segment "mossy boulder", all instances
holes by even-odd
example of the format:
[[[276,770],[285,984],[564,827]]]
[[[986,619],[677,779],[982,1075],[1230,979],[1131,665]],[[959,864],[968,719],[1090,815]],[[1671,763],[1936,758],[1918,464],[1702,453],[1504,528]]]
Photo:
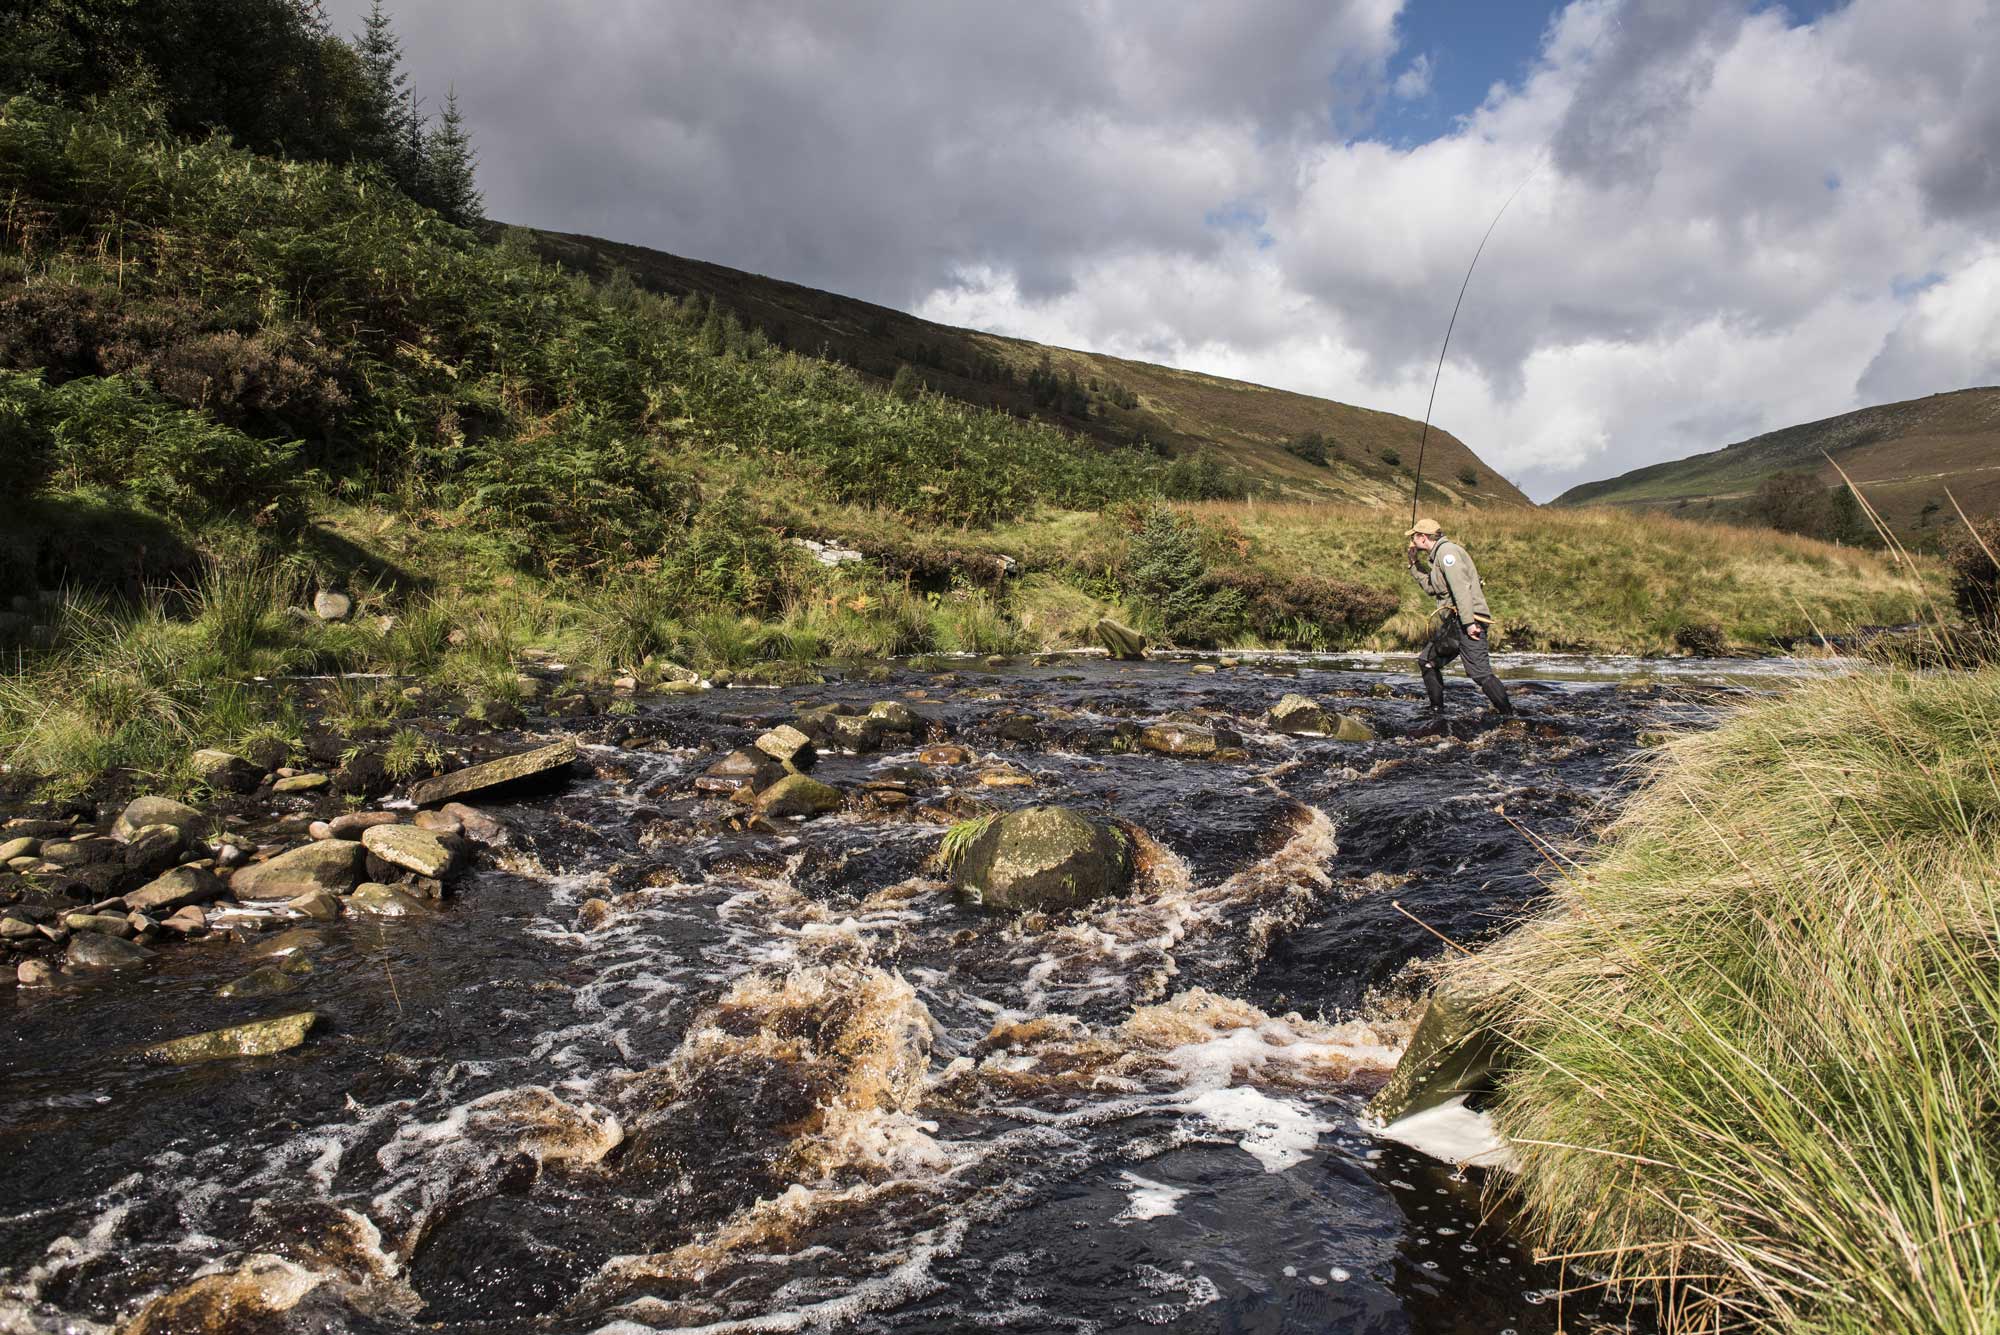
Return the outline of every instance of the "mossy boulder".
[[[812,816],[838,810],[845,800],[838,789],[805,775],[793,774],[775,782],[758,797],[758,812],[766,817]]]
[[[361,841],[367,852],[392,866],[424,876],[442,879],[455,868],[456,859],[451,849],[433,832],[410,825],[385,825],[372,826],[363,832]]]
[[[1357,716],[1344,714],[1337,717],[1332,733],[1335,740],[1343,742],[1365,742],[1374,740],[1376,735],[1371,727]]]
[[[1326,714],[1317,702],[1301,694],[1288,693],[1269,711],[1267,722],[1274,731],[1285,734],[1321,734],[1329,731]]]
[[[1113,826],[1098,823],[1069,808],[1047,805],[1007,813],[995,819],[969,843],[953,868],[953,883],[969,898],[989,908],[1007,912],[1060,910],[1077,907],[1125,891],[1134,872],[1130,838]]]
[[[150,913],[170,913],[185,906],[206,904],[220,897],[223,888],[218,878],[205,868],[183,866],[172,868],[124,897],[123,903],[127,910]]]

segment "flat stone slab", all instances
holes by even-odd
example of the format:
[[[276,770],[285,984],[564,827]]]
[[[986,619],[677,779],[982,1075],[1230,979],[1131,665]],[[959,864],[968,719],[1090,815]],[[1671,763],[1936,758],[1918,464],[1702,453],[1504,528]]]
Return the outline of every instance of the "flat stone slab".
[[[579,752],[573,740],[565,739],[551,745],[473,765],[411,785],[410,798],[417,806],[435,806],[466,795],[484,792],[522,780],[559,771],[577,759]]]
[[[366,849],[384,862],[427,877],[442,878],[452,869],[454,859],[451,852],[434,833],[413,826],[381,825],[363,831],[362,842]]]
[[[143,1054],[147,1059],[165,1062],[188,1062],[275,1054],[301,1045],[317,1017],[315,1012],[305,1011],[293,1014],[188,1036],[148,1047]]]

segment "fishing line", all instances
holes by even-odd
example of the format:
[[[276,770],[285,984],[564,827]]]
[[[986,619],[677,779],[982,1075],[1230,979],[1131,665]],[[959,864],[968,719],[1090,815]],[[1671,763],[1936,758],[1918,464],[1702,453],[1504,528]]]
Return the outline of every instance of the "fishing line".
[[[1457,317],[1474,270],[1487,243],[1507,209],[1541,169],[1546,159],[1546,150],[1537,160],[1533,169],[1507,198],[1489,224],[1468,266],[1450,318],[1435,370],[1433,384],[1426,410],[1413,484],[1411,524],[1416,522],[1419,503],[1423,462],[1429,426],[1443,364]]]

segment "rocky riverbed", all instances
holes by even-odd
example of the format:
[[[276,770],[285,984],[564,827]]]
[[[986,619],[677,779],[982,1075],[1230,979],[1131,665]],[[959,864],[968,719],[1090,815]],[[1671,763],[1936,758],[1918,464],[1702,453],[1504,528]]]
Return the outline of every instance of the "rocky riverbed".
[[[1392,663],[1214,658],[1114,664],[1095,659],[874,665],[787,687],[593,697],[482,722],[418,713],[397,724],[424,744],[314,734],[303,766],[276,755],[204,755],[209,793],[192,807],[151,795],[20,812],[0,827],[0,948],[7,963],[0,1135],[0,1328],[33,1330],[804,1329],[1554,1330],[1560,1312],[1629,1319],[1527,1257],[1480,1208],[1477,1176],[1371,1136],[1356,1115],[1396,1060],[1421,962],[1450,940],[1484,940],[1540,897],[1544,844],[1585,836],[1653,733],[1702,723],[1742,689],[1715,670],[1633,682],[1547,663],[1515,668],[1519,721],[1494,724],[1459,680],[1447,721],[1425,718],[1415,680]]]

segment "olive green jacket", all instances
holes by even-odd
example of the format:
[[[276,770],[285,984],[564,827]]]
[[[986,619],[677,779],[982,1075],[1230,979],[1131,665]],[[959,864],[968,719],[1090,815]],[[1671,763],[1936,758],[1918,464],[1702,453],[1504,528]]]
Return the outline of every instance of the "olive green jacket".
[[[1456,610],[1462,622],[1490,623],[1492,619],[1475,565],[1468,552],[1453,540],[1442,539],[1432,551],[1428,570],[1421,567],[1413,557],[1411,561],[1411,573],[1421,588],[1439,601],[1439,610]]]

